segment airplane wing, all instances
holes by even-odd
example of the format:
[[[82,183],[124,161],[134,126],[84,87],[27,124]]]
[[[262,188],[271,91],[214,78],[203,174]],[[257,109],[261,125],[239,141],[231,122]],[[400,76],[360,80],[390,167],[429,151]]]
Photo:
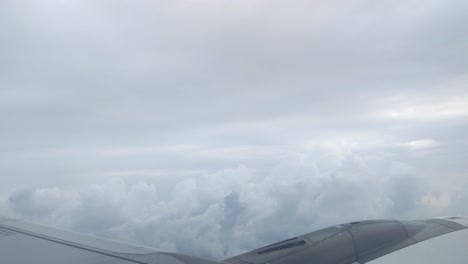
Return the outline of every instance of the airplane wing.
[[[96,237],[89,236],[48,227],[27,222],[16,219],[0,216],[0,263],[5,264],[25,264],[29,263],[48,264],[133,264],[137,263],[142,264],[220,264],[217,262],[181,254],[173,253],[147,247],[123,243]]]
[[[416,221],[375,220],[355,222],[334,226],[293,238],[258,249],[224,260],[232,264],[359,264],[365,263],[374,264],[417,263],[431,264],[450,263],[468,263],[468,218],[458,217],[449,217],[447,218],[438,218]]]
[[[468,258],[468,219],[460,217],[437,218],[415,221],[373,220],[349,223],[334,226],[276,243],[218,262],[186,255],[89,236],[34,224],[6,217],[0,217],[0,263],[11,264],[37,263],[46,264],[130,264],[134,263],[145,264],[308,264],[358,264],[423,263],[427,264],[454,263],[466,263]]]

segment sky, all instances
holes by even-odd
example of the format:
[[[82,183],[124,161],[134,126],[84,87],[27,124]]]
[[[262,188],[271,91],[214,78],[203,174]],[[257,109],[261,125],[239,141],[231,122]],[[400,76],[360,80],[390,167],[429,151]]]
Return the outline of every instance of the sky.
[[[449,215],[468,215],[468,12],[468,2],[455,0],[411,0],[407,1],[333,0],[156,0],[0,0],[0,214],[88,234],[214,259],[221,259],[334,224],[367,219],[419,219]]]

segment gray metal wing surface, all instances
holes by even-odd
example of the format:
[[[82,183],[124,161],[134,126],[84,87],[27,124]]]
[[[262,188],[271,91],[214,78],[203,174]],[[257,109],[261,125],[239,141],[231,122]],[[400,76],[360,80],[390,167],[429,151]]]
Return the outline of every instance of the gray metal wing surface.
[[[0,263],[5,264],[22,264],[29,263],[52,264],[130,264],[138,263],[143,264],[216,264],[217,262],[180,254],[162,251],[157,249],[124,243],[80,234],[57,229],[35,224],[11,218],[0,216]]]
[[[368,220],[337,225],[289,239],[224,260],[232,264],[348,264],[379,263],[383,264],[398,263],[422,263],[426,264],[455,263],[468,263],[468,219],[461,217],[447,217],[413,221],[381,220]]]

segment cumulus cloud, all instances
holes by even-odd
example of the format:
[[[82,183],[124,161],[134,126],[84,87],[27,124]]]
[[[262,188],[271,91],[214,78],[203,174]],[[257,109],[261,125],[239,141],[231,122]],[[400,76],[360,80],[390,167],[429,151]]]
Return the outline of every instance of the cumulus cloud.
[[[68,191],[57,188],[43,188],[39,189],[21,189],[14,192],[9,196],[7,204],[15,206],[10,207],[15,215],[22,218],[27,218],[33,221],[52,221],[59,225],[66,225],[70,224],[70,220],[64,218],[64,215],[68,215],[73,209],[77,207],[80,198],[79,194],[73,191]]]
[[[256,168],[244,166],[212,173],[200,173],[191,177],[185,177],[171,185],[156,175],[137,182],[132,181],[132,176],[115,177],[101,184],[93,184],[77,191],[43,188],[16,191],[9,196],[9,207],[13,213],[23,218],[87,233],[200,256],[220,259],[230,256],[283,239],[309,232],[322,227],[343,222],[372,218],[389,218],[408,219],[429,217],[428,213],[435,210],[447,212],[451,210],[449,203],[442,208],[430,203],[427,199],[437,199],[435,192],[440,191],[427,186],[427,175],[421,175],[417,169],[396,160],[392,161],[376,152],[361,154],[359,148],[353,147],[345,154],[336,157],[328,167],[320,166],[318,156],[330,157],[340,151],[340,146],[326,148],[322,146],[309,152],[291,153],[285,156],[276,164],[263,170]],[[463,191],[451,194],[453,200],[462,200]]]

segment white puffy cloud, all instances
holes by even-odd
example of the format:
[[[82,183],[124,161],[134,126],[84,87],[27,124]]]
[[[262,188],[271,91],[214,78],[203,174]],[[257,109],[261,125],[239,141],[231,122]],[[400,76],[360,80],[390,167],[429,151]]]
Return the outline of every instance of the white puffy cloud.
[[[61,226],[68,226],[70,223],[70,214],[79,204],[80,195],[77,192],[64,190],[57,188],[43,188],[39,189],[21,189],[16,191],[9,195],[8,202],[13,213],[19,217],[29,219],[33,221],[41,221],[52,222]]]
[[[95,184],[73,191],[46,188],[18,191],[10,195],[9,206],[11,211],[22,218],[92,234],[205,257],[223,258],[279,240],[309,232],[322,227],[343,222],[373,218],[388,218],[409,219],[430,217],[429,212],[462,212],[451,208],[451,204],[439,205],[434,203],[442,193],[454,200],[463,200],[464,192],[448,193],[427,184],[429,175],[422,174],[420,170],[398,161],[398,157],[391,159],[375,150],[361,154],[359,147],[349,147],[345,153],[340,145],[311,148],[306,152],[292,152],[271,166],[263,169],[241,166],[212,173],[203,172],[169,183],[159,175],[148,176],[143,180],[134,180],[137,175],[114,177],[101,184]],[[327,157],[328,164],[319,164]]]

